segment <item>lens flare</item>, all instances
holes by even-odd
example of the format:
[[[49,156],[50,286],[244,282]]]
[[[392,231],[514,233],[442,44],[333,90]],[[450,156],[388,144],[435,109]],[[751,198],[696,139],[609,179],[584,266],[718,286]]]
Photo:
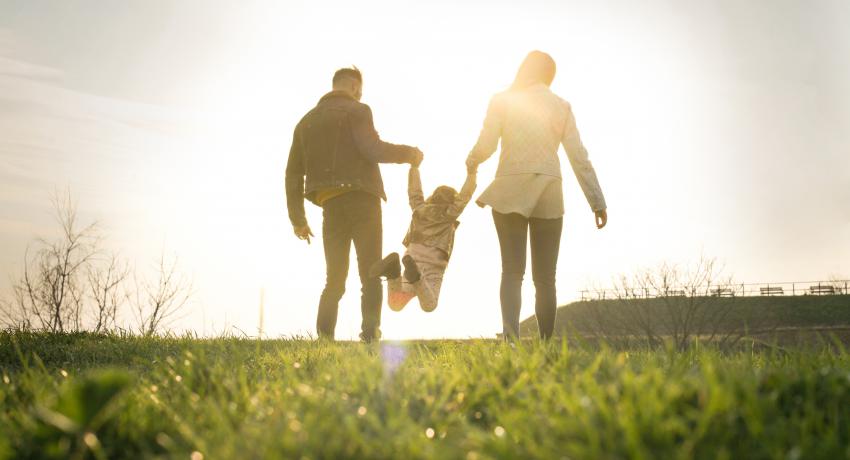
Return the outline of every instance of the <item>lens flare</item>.
[[[403,363],[407,355],[407,350],[405,346],[399,342],[389,342],[381,345],[381,355],[383,363],[384,373],[385,377],[391,377]]]

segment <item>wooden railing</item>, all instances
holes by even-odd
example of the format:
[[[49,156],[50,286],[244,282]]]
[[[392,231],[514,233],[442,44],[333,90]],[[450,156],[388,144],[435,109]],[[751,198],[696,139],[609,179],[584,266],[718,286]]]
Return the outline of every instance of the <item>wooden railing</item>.
[[[652,298],[670,296],[704,296],[727,297],[750,296],[789,296],[812,295],[850,295],[850,280],[833,280],[831,281],[810,281],[763,283],[750,283],[715,285],[709,285],[688,288],[684,287],[670,287],[664,290],[648,288],[634,288],[626,292],[618,291],[614,289],[580,290],[581,300],[615,299],[624,297],[635,298]]]

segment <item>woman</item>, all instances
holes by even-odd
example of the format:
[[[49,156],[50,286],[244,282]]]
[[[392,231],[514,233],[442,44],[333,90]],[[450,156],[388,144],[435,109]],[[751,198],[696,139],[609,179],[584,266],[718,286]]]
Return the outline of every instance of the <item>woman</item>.
[[[607,222],[606,204],[595,173],[580,139],[570,104],[551,92],[549,87],[555,76],[555,62],[548,54],[534,50],[524,60],[511,87],[491,99],[479,139],[467,158],[467,169],[473,171],[493,154],[501,137],[501,153],[495,179],[476,201],[477,205],[491,207],[501,251],[502,269],[500,295],[504,336],[518,337],[521,302],[521,286],[526,267],[527,242],[530,235],[532,274],[536,292],[535,309],[541,338],[548,338],[553,334],[556,306],[555,278],[564,211],[560,162],[557,154],[560,143],[564,146],[568,159],[589,204],[594,212],[597,228],[603,228]]]

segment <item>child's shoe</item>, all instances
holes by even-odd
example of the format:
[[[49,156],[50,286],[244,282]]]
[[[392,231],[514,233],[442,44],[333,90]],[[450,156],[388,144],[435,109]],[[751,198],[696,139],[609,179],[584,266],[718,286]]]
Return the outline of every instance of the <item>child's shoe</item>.
[[[389,279],[399,278],[401,272],[398,253],[393,252],[380,261],[376,262],[370,267],[369,274],[370,277],[374,278],[383,276]]]
[[[388,305],[390,309],[396,312],[400,311],[415,297],[414,293],[399,291],[390,290],[388,293]]]
[[[405,255],[402,259],[405,269],[403,277],[410,283],[415,283],[419,281],[421,277],[420,272],[413,258],[409,255]]]

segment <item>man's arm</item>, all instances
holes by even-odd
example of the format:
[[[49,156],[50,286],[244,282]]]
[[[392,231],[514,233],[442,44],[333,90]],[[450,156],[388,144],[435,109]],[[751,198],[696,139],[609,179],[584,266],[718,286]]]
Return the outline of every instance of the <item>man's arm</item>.
[[[297,126],[293,135],[291,148],[286,168],[285,183],[286,198],[289,217],[292,224],[296,229],[307,226],[307,223],[304,206],[304,185],[305,174],[303,144],[300,130]]]
[[[567,111],[567,117],[562,142],[572,168],[580,186],[592,210],[597,213],[607,208],[605,200],[594,169],[589,159],[588,153],[581,140],[576,124],[575,118],[569,104],[565,102],[565,106]]]
[[[456,217],[460,215],[472,197],[477,185],[476,182],[476,173],[472,171],[469,171],[465,181],[456,199],[448,211],[452,215]]]
[[[494,96],[489,103],[484,123],[477,142],[468,156],[466,163],[468,168],[475,169],[481,163],[489,159],[496,150],[501,136],[502,122],[501,112],[499,106],[496,96]]]
[[[382,141],[374,127],[372,113],[368,105],[363,104],[359,110],[352,114],[351,121],[354,140],[361,154],[365,156],[369,161],[376,163],[412,163],[421,159],[421,153],[417,148],[406,145],[393,144]]]
[[[408,176],[408,189],[409,201],[411,209],[415,211],[425,203],[424,198],[419,170],[418,166],[411,166]]]

